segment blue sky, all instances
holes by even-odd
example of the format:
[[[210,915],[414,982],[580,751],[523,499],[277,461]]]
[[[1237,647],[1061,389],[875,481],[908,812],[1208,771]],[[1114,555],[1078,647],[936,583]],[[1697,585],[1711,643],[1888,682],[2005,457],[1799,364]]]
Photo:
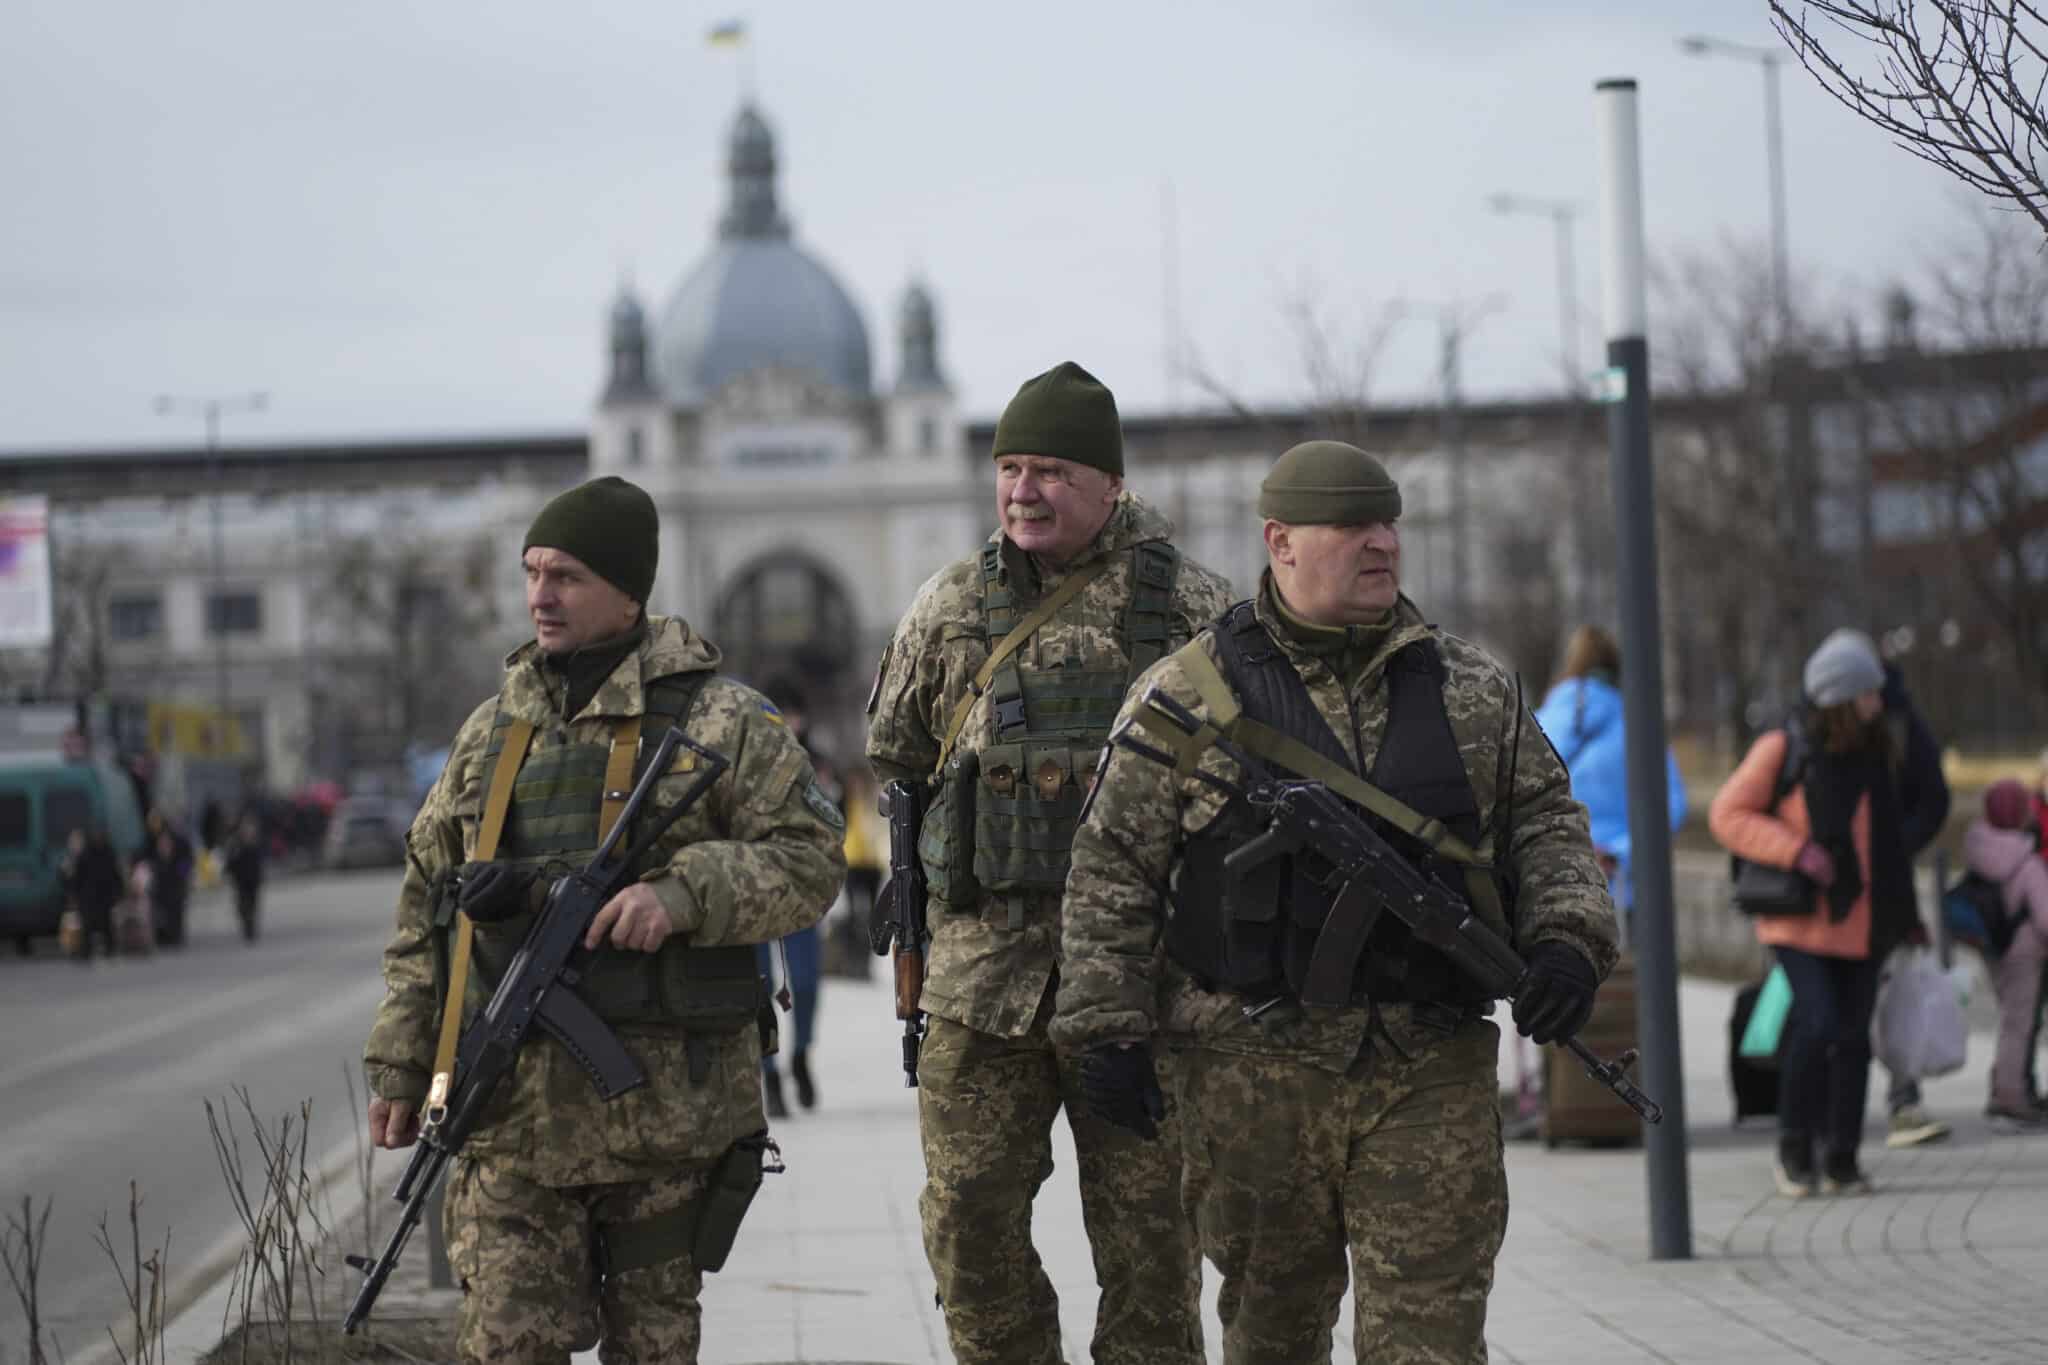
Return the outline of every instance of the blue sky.
[[[712,22],[743,16],[757,97],[778,133],[784,210],[865,310],[880,381],[894,373],[896,302],[915,271],[940,304],[943,358],[969,415],[993,415],[1023,377],[1070,356],[1105,378],[1130,413],[1196,397],[1165,365],[1162,204],[1173,187],[1182,332],[1216,374],[1254,401],[1298,401],[1306,387],[1281,302],[1306,284],[1345,331],[1397,296],[1427,304],[1503,296],[1468,344],[1465,383],[1474,394],[1530,393],[1555,383],[1557,305],[1549,224],[1486,210],[1498,190],[1565,196],[1584,205],[1577,238],[1587,368],[1599,344],[1593,82],[1624,74],[1641,81],[1649,237],[1655,252],[1764,241],[1766,206],[1761,76],[1753,65],[1681,55],[1681,33],[1774,42],[1763,3],[1400,3],[1330,0],[838,4],[477,3],[14,0],[0,59],[0,449],[193,440],[197,422],[155,416],[153,395],[268,390],[271,410],[230,424],[243,440],[570,430],[582,427],[602,377],[605,312],[621,275],[631,274],[653,312],[709,242],[723,198],[722,144],[738,99],[741,58],[703,42]],[[1840,109],[1795,65],[1783,74],[1792,256],[1828,296],[1847,298],[1914,270],[1967,216],[1964,193]],[[1396,332],[1375,380],[1388,400],[1428,397],[1435,331],[1419,321]]]

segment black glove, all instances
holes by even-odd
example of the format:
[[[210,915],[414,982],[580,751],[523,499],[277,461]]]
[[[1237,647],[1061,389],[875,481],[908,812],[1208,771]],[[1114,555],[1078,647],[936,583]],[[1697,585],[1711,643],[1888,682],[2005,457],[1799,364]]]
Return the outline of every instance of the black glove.
[[[458,873],[457,907],[474,922],[487,924],[502,921],[529,909],[535,877],[532,869],[497,861],[473,861],[463,864]]]
[[[1145,1044],[1108,1044],[1086,1053],[1080,1061],[1080,1089],[1089,1109],[1104,1120],[1127,1129],[1150,1141],[1158,1137],[1157,1123],[1165,1118],[1165,1101],[1156,1074],[1150,1047]]]
[[[1559,942],[1545,940],[1534,945],[1526,954],[1527,970],[1512,1004],[1513,1018],[1521,1034],[1542,1046],[1576,1034],[1590,1018],[1598,983],[1593,967],[1580,952]]]

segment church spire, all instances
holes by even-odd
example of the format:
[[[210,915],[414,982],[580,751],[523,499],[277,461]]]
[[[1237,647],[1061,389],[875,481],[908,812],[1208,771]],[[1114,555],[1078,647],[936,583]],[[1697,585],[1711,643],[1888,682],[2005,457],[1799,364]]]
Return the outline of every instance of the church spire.
[[[784,239],[790,235],[790,225],[778,207],[775,182],[776,160],[773,135],[764,118],[750,102],[742,106],[735,120],[729,142],[728,169],[731,197],[720,223],[720,236],[727,239]]]
[[[921,283],[913,281],[905,292],[899,316],[900,361],[897,383],[897,391],[943,390],[947,387],[938,365],[938,333],[935,309],[932,299]]]

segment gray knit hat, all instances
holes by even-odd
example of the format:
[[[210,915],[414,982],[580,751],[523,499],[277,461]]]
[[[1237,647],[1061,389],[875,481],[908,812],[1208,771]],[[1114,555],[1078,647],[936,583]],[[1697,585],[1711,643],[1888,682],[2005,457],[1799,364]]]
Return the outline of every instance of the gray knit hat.
[[[1882,690],[1884,683],[1884,671],[1875,646],[1869,636],[1858,630],[1843,627],[1827,636],[1806,662],[1803,671],[1803,686],[1808,699],[1816,706],[1827,707],[1849,702],[1863,693]]]

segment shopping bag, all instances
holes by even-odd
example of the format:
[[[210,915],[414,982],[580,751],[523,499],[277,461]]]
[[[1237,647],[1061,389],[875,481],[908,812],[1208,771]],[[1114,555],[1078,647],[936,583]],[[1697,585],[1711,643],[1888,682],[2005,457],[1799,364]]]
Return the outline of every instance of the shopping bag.
[[[1873,1051],[1898,1078],[1922,1079],[1945,1075],[1961,1069],[1966,1062],[1968,1026],[1954,983],[1927,949],[1910,949],[1882,987],[1873,1020]]]
[[[1792,991],[1782,965],[1774,965],[1760,989],[1738,1048],[1738,1055],[1746,1058],[1766,1060],[1775,1058],[1792,1002]]]

